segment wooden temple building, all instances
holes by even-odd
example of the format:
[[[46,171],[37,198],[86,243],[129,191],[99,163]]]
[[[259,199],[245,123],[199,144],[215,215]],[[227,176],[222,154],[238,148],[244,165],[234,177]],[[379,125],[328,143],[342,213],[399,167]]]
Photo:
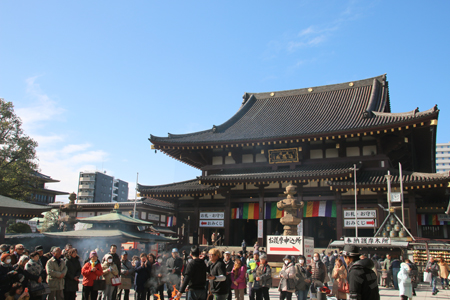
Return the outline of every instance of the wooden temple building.
[[[191,239],[199,243],[211,242],[212,233],[219,232],[225,245],[239,245],[244,238],[249,246],[257,240],[258,220],[262,220],[264,238],[259,239],[260,245],[265,245],[265,235],[282,233],[282,226],[279,222],[282,212],[276,210],[276,202],[284,198],[285,187],[290,183],[297,186],[297,198],[306,204],[299,213],[303,218],[303,234],[315,238],[315,247],[326,247],[329,241],[356,235],[347,211],[354,210],[354,165],[356,169],[358,208],[367,220],[366,226],[359,227],[359,236],[372,236],[388,213],[378,205],[387,206],[387,171],[392,174],[392,192],[399,192],[399,162],[403,167],[403,177],[405,208],[405,225],[413,236],[444,239],[448,238],[449,223],[439,217],[448,206],[450,174],[435,173],[436,130],[439,111],[437,105],[420,112],[418,108],[399,113],[391,112],[388,82],[385,75],[376,77],[357,81],[294,90],[244,94],[242,103],[237,113],[224,123],[203,131],[186,134],[170,134],[166,137],[150,136],[151,147],[199,170],[200,175],[192,180],[164,185],[138,185],[141,195],[174,203],[177,220],[187,220]]]

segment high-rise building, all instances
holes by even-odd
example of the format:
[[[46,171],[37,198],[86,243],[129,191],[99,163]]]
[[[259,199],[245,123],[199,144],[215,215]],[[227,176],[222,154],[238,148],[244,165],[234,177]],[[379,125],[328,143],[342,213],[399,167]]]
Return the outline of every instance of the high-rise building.
[[[446,143],[437,143],[436,146],[436,172],[449,172],[450,170],[450,142]]]
[[[128,183],[119,179],[115,179],[114,177],[98,171],[93,172],[89,172],[80,172],[79,180],[78,199],[78,203],[110,202],[126,202],[128,198]]]

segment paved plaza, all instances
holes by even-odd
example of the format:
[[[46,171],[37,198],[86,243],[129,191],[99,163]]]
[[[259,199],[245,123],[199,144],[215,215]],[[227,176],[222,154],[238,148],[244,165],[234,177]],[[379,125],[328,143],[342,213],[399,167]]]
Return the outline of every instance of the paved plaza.
[[[420,284],[416,291],[417,296],[413,297],[413,299],[418,300],[439,299],[446,300],[450,299],[450,290],[445,290],[439,289],[439,293],[433,296],[431,292],[431,287],[427,284]],[[400,299],[399,292],[391,288],[388,289],[380,286],[380,294],[382,300],[392,300],[396,299],[396,300]],[[279,293],[276,288],[270,288],[270,298],[274,300],[279,299]],[[79,291],[77,294],[77,300],[82,300],[81,292],[82,286],[80,285]],[[134,292],[132,289],[130,292],[130,300],[134,300]],[[248,295],[245,295],[244,300],[249,300]],[[332,300],[337,299],[333,297],[330,297],[327,299]],[[293,296],[293,300],[297,300],[295,296]],[[183,296],[182,300],[186,298]],[[438,288],[441,286],[438,284]],[[164,298],[167,300],[167,297]],[[165,296],[167,295],[165,292]]]

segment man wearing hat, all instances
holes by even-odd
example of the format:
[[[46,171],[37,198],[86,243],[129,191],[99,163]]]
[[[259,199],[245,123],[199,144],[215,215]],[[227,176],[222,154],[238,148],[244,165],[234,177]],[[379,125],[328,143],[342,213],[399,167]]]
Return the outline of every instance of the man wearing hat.
[[[254,251],[253,255],[253,259],[250,259],[247,265],[247,272],[249,280],[248,281],[247,285],[248,289],[249,297],[250,300],[255,300],[256,290],[253,289],[253,287],[256,275],[256,270],[259,266],[260,263],[259,258],[259,251]]]
[[[11,254],[11,264],[13,265],[17,264],[21,256],[22,256],[25,249],[24,245],[20,244],[18,244],[15,246],[15,250],[14,253]]]
[[[366,258],[364,259],[360,259],[360,255],[358,247],[354,245],[345,245],[342,254],[348,267],[349,296],[349,300],[379,300],[380,296],[377,281],[377,276],[373,270],[374,265],[371,259]]]
[[[172,291],[173,287],[171,286],[175,285],[177,290],[179,290],[180,286],[181,276],[181,272],[183,265],[183,260],[179,257],[179,253],[177,248],[173,248],[172,251],[172,256],[166,260],[166,267],[168,276],[168,280],[166,284],[167,290],[168,298],[172,298]]]

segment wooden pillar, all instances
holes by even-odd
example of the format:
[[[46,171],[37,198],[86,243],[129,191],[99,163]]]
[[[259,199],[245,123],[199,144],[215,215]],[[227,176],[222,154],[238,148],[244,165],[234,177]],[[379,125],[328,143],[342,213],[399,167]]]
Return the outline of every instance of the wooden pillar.
[[[1,217],[0,220],[0,244],[6,243],[5,242],[5,238],[7,223],[7,218],[5,217]]]
[[[343,230],[344,224],[343,219],[343,215],[342,198],[340,193],[336,192],[335,191],[336,211],[336,239],[339,240],[344,234]]]
[[[263,225],[264,223],[264,186],[259,186],[259,216],[258,221],[261,220],[263,221]],[[264,247],[264,238],[267,234],[268,233],[264,232],[264,225],[263,227],[263,237],[257,239],[260,247]],[[259,228],[259,226],[256,227]],[[259,225],[258,223],[257,225]]]
[[[406,227],[410,226],[409,231],[410,229],[410,233],[415,237],[418,237],[418,233],[417,228],[418,228],[417,217],[417,210],[415,198],[415,193],[413,193],[409,192],[408,197],[408,204],[404,206],[409,207],[409,216],[410,224],[405,224]],[[400,217],[401,219],[401,214]]]
[[[202,242],[200,242],[199,223],[199,201],[198,197],[195,197],[194,200],[194,213],[193,217],[191,221],[193,223],[191,223],[193,235],[193,244],[196,245],[198,245]],[[194,240],[196,237],[196,241]],[[196,233],[196,234],[193,233],[197,232]]]
[[[230,245],[231,238],[230,234],[231,212],[231,194],[230,190],[227,190],[226,195],[224,216],[224,220],[225,234],[224,233],[225,243],[226,245]]]

